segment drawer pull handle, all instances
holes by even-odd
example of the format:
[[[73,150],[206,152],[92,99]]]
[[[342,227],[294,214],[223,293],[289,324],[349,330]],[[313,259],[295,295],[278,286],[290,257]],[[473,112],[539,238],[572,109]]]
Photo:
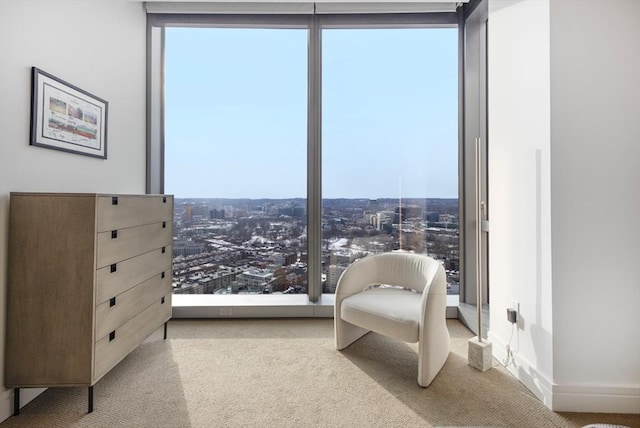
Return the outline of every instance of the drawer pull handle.
[[[116,305],[116,298],[115,296],[110,299],[110,307],[112,307]]]
[[[166,228],[166,222],[163,221],[162,226],[162,228]]]
[[[165,303],[165,299],[164,295],[161,299],[161,304],[164,304]]]
[[[163,203],[166,203],[166,196],[163,196]]]
[[[114,331],[110,332],[109,335],[109,342],[113,341],[115,339],[116,335],[115,329]]]
[[[112,197],[112,205],[118,205],[118,197]]]
[[[165,278],[165,274],[163,271],[161,274],[161,278],[165,279],[163,278]]]
[[[110,265],[110,273],[113,273],[117,271],[117,263],[116,265],[115,263]]]
[[[112,230],[111,233],[111,239],[116,239],[118,235],[118,231],[116,230]]]
[[[161,252],[163,255],[166,251],[166,247],[162,247]]]

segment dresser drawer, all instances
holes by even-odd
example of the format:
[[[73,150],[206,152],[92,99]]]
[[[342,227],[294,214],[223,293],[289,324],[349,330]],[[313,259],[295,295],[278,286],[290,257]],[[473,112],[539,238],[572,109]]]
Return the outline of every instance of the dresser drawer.
[[[164,246],[168,246],[172,241],[171,226],[165,223],[155,223],[147,225],[122,229],[115,229],[110,231],[98,233],[97,244],[97,269],[119,262]]]
[[[146,338],[171,317],[171,295],[170,293],[165,296],[164,304],[158,301],[144,310],[108,335],[96,342],[95,351],[94,382],[96,382],[109,370],[125,357],[130,352],[134,349]]]
[[[98,197],[98,212],[97,227],[99,232],[131,227],[140,225],[165,221],[172,222],[173,216],[173,201],[171,196],[158,195],[138,196],[128,195],[130,196],[102,196]]]
[[[96,301],[96,306],[117,295],[122,293],[161,272],[166,272],[166,275],[171,276],[172,247],[169,245],[114,264],[105,266],[97,271]]]
[[[143,309],[153,304],[167,294],[171,292],[171,276],[167,274],[164,276],[159,274],[119,295],[115,296],[96,307],[96,342],[131,319]]]

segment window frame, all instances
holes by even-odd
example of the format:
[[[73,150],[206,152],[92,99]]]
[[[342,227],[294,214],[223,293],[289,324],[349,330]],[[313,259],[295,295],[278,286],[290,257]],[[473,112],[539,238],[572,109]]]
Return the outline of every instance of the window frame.
[[[322,294],[322,138],[321,130],[322,118],[322,29],[438,28],[457,28],[461,32],[460,20],[461,8],[456,12],[349,14],[201,14],[147,13],[147,193],[164,193],[164,29],[170,27],[265,28],[295,28],[308,30],[307,164],[307,251],[308,255],[307,288],[308,300],[313,304],[332,303],[334,299]],[[459,42],[458,49],[459,88],[458,95],[459,110],[458,123],[462,122],[463,95],[461,74],[463,47]],[[463,186],[459,184],[460,259],[462,269],[464,234],[462,216]],[[460,124],[458,136],[458,151],[462,151],[463,128]],[[458,170],[460,184],[463,176],[462,166],[459,161]],[[196,296],[183,296],[188,299]]]

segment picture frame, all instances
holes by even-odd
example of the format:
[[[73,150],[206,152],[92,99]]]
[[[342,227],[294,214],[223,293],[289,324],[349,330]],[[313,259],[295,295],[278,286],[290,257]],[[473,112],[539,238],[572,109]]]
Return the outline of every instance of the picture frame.
[[[36,67],[32,67],[31,131],[30,136],[30,145],[68,152],[107,160],[107,132],[108,102],[92,94],[46,72]]]

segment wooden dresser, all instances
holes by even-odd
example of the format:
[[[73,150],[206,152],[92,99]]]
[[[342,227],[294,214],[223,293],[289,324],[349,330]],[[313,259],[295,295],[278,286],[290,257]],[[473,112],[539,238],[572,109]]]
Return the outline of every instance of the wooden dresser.
[[[38,387],[89,386],[89,412],[93,411],[93,385],[159,327],[166,323],[171,317],[171,286],[173,197],[166,195],[125,195],[34,193],[11,193],[8,267],[5,387],[15,389],[14,414],[19,413],[19,387]]]

